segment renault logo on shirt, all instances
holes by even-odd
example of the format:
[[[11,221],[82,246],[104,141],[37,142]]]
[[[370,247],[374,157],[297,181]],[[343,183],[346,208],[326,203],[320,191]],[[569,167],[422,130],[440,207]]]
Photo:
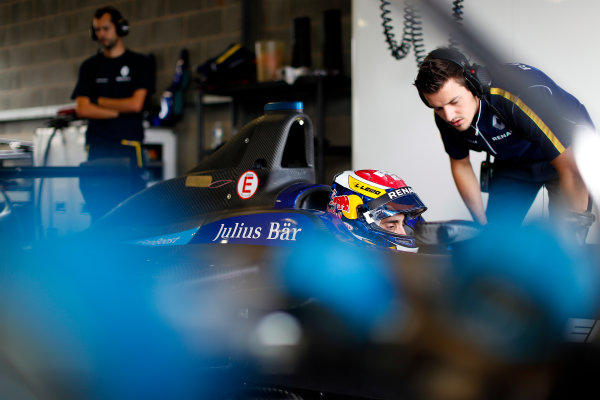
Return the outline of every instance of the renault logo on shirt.
[[[495,114],[492,118],[492,126],[498,130],[502,131],[506,129],[506,126]],[[504,132],[499,135],[498,135],[491,137],[492,141],[496,141],[504,139],[510,136],[513,133],[509,130],[506,130],[506,132]]]
[[[495,115],[493,115],[492,122],[493,127],[499,130],[504,130],[505,128],[505,124]]]
[[[495,141],[501,140],[506,138],[509,137],[512,133],[511,131],[507,131],[507,132],[500,135],[499,135],[492,137],[492,140]]]
[[[124,65],[126,66],[121,67],[120,72],[120,77],[119,75],[116,79],[117,82],[127,82],[131,80],[131,78],[129,75],[130,70],[128,66]]]

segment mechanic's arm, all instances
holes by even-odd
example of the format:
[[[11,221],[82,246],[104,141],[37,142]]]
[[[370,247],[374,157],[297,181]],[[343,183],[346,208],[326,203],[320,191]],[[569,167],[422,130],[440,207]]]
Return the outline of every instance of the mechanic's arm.
[[[483,204],[480,184],[474,172],[468,156],[462,159],[454,159],[450,157],[450,162],[452,174],[457,188],[464,202],[475,221],[482,225],[487,225],[487,220]]]
[[[120,115],[118,111],[105,108],[101,107],[96,104],[92,103],[90,98],[85,96],[78,96],[76,99],[76,113],[79,118],[90,119],[103,119],[116,118]]]
[[[559,185],[567,205],[572,211],[583,212],[587,210],[589,195],[587,189],[578,169],[572,152],[572,148],[568,147],[565,151],[550,162],[558,173],[559,179]]]
[[[147,93],[147,89],[138,89],[133,92],[131,97],[117,99],[113,98],[100,97],[97,99],[97,103],[100,107],[116,111],[120,113],[138,113],[142,111],[145,101]]]

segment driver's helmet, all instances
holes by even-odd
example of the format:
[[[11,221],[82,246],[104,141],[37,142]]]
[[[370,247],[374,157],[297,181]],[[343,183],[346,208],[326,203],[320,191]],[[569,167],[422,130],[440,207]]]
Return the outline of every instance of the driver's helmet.
[[[417,224],[424,221],[421,215],[427,208],[422,202],[412,188],[396,175],[372,169],[345,171],[336,175],[331,189],[327,211],[338,216],[354,236],[370,244],[410,252],[417,252],[418,248],[413,235],[414,229]],[[403,228],[405,234],[395,233],[382,227],[382,221],[397,214],[404,214]]]

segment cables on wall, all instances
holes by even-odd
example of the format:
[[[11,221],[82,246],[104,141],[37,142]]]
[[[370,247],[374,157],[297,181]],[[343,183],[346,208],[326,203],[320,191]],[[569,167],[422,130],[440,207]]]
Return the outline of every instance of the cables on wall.
[[[413,46],[418,67],[425,57],[425,51],[423,43],[422,21],[419,13],[413,2],[409,0],[405,0],[404,15],[403,37],[400,43],[395,39],[389,7],[391,3],[387,0],[380,0],[380,4],[383,32],[390,51],[393,57],[398,60],[405,58]]]
[[[462,28],[463,16],[463,0],[454,0],[452,4],[453,4],[452,11],[452,16],[455,22]],[[458,41],[450,34],[449,41],[449,46],[454,48],[458,48]]]
[[[399,60],[405,58],[410,51],[411,45],[414,50],[415,58],[418,68],[428,53],[425,51],[422,21],[420,13],[413,0],[404,0],[404,10],[403,35],[400,44],[396,39],[393,30],[391,14],[389,7],[392,3],[388,0],[380,0],[380,4],[383,32],[391,54],[395,59]],[[462,26],[463,16],[463,0],[454,0],[452,4],[452,16],[458,25]],[[449,40],[449,47],[458,47],[458,41],[451,36]]]

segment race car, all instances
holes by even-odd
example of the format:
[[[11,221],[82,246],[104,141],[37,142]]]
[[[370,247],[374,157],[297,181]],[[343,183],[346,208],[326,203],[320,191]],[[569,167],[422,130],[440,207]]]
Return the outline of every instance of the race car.
[[[290,245],[312,240],[320,233],[326,232],[345,242],[361,242],[415,253],[418,248],[413,232],[424,220],[420,215],[427,209],[416,193],[399,178],[376,170],[350,171],[336,175],[332,186],[315,183],[313,139],[313,130],[310,118],[302,112],[302,102],[268,103],[265,107],[265,115],[249,123],[234,137],[185,175],[156,184],[128,199],[91,227],[86,235],[100,234],[110,240],[148,246],[224,243],[233,244],[238,243],[273,246]],[[430,224],[420,230],[425,245],[435,245],[438,240],[445,247],[449,243],[471,237],[478,232],[477,227],[464,221],[448,221],[443,224]],[[380,228],[374,217],[378,214],[397,214],[407,215],[404,225],[410,234],[395,234]],[[436,230],[444,230],[453,234],[440,235]]]
[[[176,271],[176,283],[186,282],[186,289],[201,292],[221,285],[225,293],[234,286],[235,309],[240,310],[252,333],[274,312],[291,313],[313,341],[291,343],[285,352],[292,360],[283,361],[266,350],[258,355],[242,345],[245,362],[261,366],[252,369],[254,381],[320,393],[328,392],[368,398],[388,397],[373,385],[366,390],[360,377],[377,380],[401,373],[409,377],[424,371],[406,371],[400,366],[385,370],[364,368],[364,354],[354,353],[357,343],[370,343],[369,348],[381,357],[404,355],[403,337],[415,317],[423,330],[437,329],[426,321],[441,318],[447,337],[458,335],[475,358],[509,363],[546,357],[557,347],[569,318],[592,318],[597,290],[579,280],[588,273],[589,282],[597,281],[590,270],[570,267],[582,261],[560,252],[560,245],[548,251],[548,244],[559,240],[542,229],[507,232],[501,229],[484,232],[470,221],[426,222],[422,215],[427,209],[416,193],[397,176],[376,170],[343,171],[335,176],[331,185],[315,184],[313,162],[313,135],[311,119],[302,112],[302,103],[267,103],[264,115],[246,125],[238,134],[187,174],[155,185],[126,200],[87,231],[88,237],[147,249],[154,259]],[[543,288],[536,284],[541,266],[554,265],[555,274]],[[391,336],[392,351],[370,336],[383,325]],[[405,296],[431,314],[401,317],[403,306],[412,309]],[[385,229],[381,221],[401,214],[401,234]],[[564,293],[577,287],[577,300],[565,308]],[[346,364],[336,361],[338,353],[349,352],[357,356]],[[397,394],[407,388],[403,379],[387,388]],[[327,381],[314,385],[315,373]],[[336,371],[320,368],[330,362]],[[295,380],[283,373],[289,367]],[[344,343],[332,344],[332,335]],[[523,315],[520,310],[530,310],[533,314]],[[244,330],[236,323],[231,330]],[[391,305],[404,304],[399,310]]]
[[[422,215],[426,208],[412,189],[399,177],[376,170],[343,171],[328,186],[314,182],[312,124],[299,102],[267,104],[264,116],[250,122],[233,138],[185,175],[156,184],[129,198],[78,236],[9,253],[4,262],[9,278],[0,281],[0,323],[10,341],[0,342],[0,374],[7,370],[14,387],[38,382],[62,390],[60,398],[231,399],[443,399],[448,376],[454,378],[476,398],[494,397],[499,384],[506,389],[507,400],[530,389],[554,391],[554,360],[563,361],[564,326],[577,335],[584,320],[589,328],[595,325],[600,283],[588,259],[563,247],[558,239],[542,229],[481,231],[466,221],[426,222]],[[584,339],[594,342],[593,327]],[[575,370],[578,358],[564,367]],[[542,377],[535,381],[519,378],[533,375]],[[25,349],[40,349],[33,358]]]

